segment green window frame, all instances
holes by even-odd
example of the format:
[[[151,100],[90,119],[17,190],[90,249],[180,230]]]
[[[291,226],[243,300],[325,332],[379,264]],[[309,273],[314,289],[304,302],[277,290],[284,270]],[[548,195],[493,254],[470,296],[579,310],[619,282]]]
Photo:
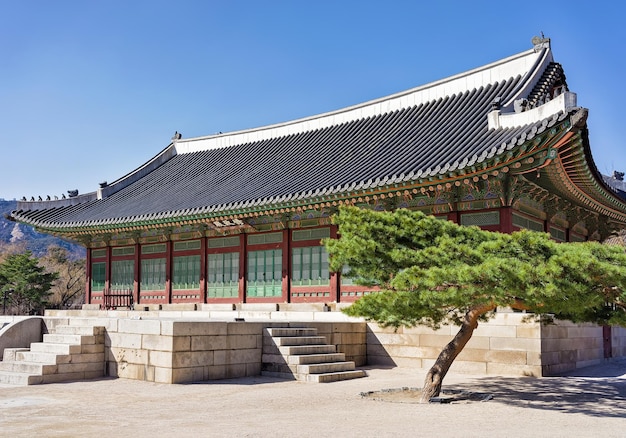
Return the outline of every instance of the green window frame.
[[[172,289],[177,290],[192,290],[200,288],[200,269],[201,271],[200,255],[191,255],[187,256],[177,256],[173,257]]]
[[[239,291],[239,252],[228,252],[224,253],[208,254],[207,267],[207,296],[210,298],[237,298]]]
[[[93,262],[91,266],[91,291],[104,291],[106,278],[106,262]]]
[[[250,251],[248,254],[247,273],[246,289],[248,297],[280,297],[282,294],[282,249],[271,249],[269,250]]]
[[[166,274],[166,258],[152,258],[141,260],[141,275],[140,286],[141,290],[160,291],[165,290]]]
[[[132,290],[134,287],[134,260],[117,260],[111,262],[111,290]]]
[[[297,247],[292,249],[292,269],[291,284],[295,286],[321,286],[330,284],[330,277],[328,257],[325,247],[321,246],[313,246],[309,247]]]

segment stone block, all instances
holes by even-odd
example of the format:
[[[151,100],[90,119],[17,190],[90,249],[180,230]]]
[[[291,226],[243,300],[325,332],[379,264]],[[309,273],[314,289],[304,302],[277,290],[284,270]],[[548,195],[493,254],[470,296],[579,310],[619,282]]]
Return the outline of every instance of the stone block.
[[[118,322],[118,333],[133,333],[144,334],[157,335],[161,334],[161,320],[150,320],[128,319],[120,319]]]
[[[479,336],[492,337],[516,337],[517,333],[517,326],[513,325],[499,325],[488,323],[480,323],[477,328],[474,332],[473,337]]]
[[[575,326],[567,328],[567,338],[601,338],[603,332],[602,327],[596,326]]]
[[[146,369],[144,365],[123,362],[121,363],[117,363],[116,372],[116,376],[120,378],[130,379],[137,380],[145,380],[146,377],[145,372]]]
[[[246,376],[256,376],[261,375],[261,363],[248,363],[244,365],[246,366],[245,373]]]
[[[516,337],[521,338],[528,338],[537,339],[541,337],[541,327],[537,324],[525,324],[523,325],[516,326]]]
[[[180,336],[191,336],[214,335],[227,335],[227,322],[205,321],[164,321],[162,325],[162,330],[161,334],[165,335]]]
[[[228,336],[223,335],[221,336],[196,336],[190,337],[191,341],[191,351],[210,350],[222,350],[227,349],[228,342]]]
[[[228,367],[225,365],[214,365],[208,367],[208,380],[215,380],[226,379],[228,375],[227,370]]]
[[[158,334],[146,334],[142,336],[142,348],[148,350],[170,351],[174,350],[173,346],[174,338],[171,336],[165,336]],[[189,337],[180,337],[185,341],[189,344]]]
[[[456,360],[464,361],[479,362],[483,362],[487,360],[487,354],[489,350],[469,348],[465,347],[458,356]]]
[[[407,368],[419,370],[423,368],[423,361],[421,358],[403,357],[397,357],[392,360],[390,365],[392,365],[403,368]]]
[[[249,322],[228,322],[227,325],[227,335],[262,335],[265,324],[261,323]]]
[[[214,352],[214,365],[222,365],[243,364],[248,363],[261,362],[262,351],[259,349],[248,349],[244,350],[220,350]]]
[[[205,375],[203,367],[192,367],[190,368],[180,368],[172,370],[172,383],[178,384],[181,383],[187,383],[200,381],[205,380]]]
[[[600,360],[604,358],[604,348],[593,348],[587,349],[577,350],[577,355],[576,362],[587,362],[591,361]]]
[[[556,363],[558,360],[558,353],[553,352],[549,353],[527,352],[526,355],[527,356],[526,363],[528,365],[539,366],[552,363]]]
[[[119,363],[124,362],[140,364],[147,364],[149,359],[148,351],[140,349],[120,348],[110,348],[107,357],[107,361],[114,361]]]
[[[172,368],[173,364],[173,353],[169,352],[157,351],[148,351],[148,364],[155,367],[162,368]]]
[[[103,353],[105,350],[105,346],[103,343],[99,344],[81,345],[81,353],[86,354],[99,353]]]
[[[478,349],[482,349],[487,350],[490,348],[490,339],[489,337],[481,336],[472,336],[472,337],[468,342],[466,345],[466,348]]]
[[[372,365],[390,367],[400,366],[396,363],[400,358],[391,358],[390,356],[380,355],[368,355],[367,360],[368,365]]]
[[[541,336],[545,339],[560,339],[567,338],[567,334],[568,332],[567,327],[560,326],[556,325],[541,325]]]
[[[373,333],[388,333],[392,334],[399,333],[404,333],[405,328],[403,327],[399,327],[396,329],[392,327],[382,327],[375,323],[366,323],[368,331],[369,331]]]
[[[169,384],[173,383],[173,370],[170,368],[154,367],[154,383],[165,383]]]
[[[141,348],[142,344],[142,335],[138,334],[120,333],[112,332],[108,332],[105,338],[105,345],[109,347],[126,348]]]
[[[448,335],[452,334],[451,330],[451,326],[447,325],[442,326],[439,330],[435,330],[432,328],[425,325],[416,325],[418,326],[408,328],[408,327],[403,328],[403,334],[419,335],[423,334],[430,335]]]
[[[527,351],[542,352],[542,346],[540,340],[535,339],[521,338],[509,338],[492,337],[490,340],[490,349],[495,350],[516,350]]]
[[[452,372],[464,374],[486,374],[487,366],[486,362],[480,362],[464,361],[456,359],[450,368],[451,373]]]
[[[437,347],[442,348],[452,339],[451,336],[437,335],[433,335],[423,334],[418,336],[420,340],[419,343],[420,346],[429,347]]]
[[[494,350],[490,350],[485,352],[485,361],[489,363],[498,363],[520,365],[527,365],[527,356],[528,352],[522,351],[510,351]]]
[[[542,373],[542,367],[537,365],[508,364],[504,363],[487,363],[486,373],[490,375],[515,376],[524,376],[541,377]]]

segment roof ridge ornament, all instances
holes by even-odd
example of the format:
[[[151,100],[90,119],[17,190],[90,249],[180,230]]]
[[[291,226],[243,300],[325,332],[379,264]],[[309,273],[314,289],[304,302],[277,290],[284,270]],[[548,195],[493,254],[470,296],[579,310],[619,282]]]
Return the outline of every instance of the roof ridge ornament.
[[[543,49],[550,49],[550,38],[545,38],[543,32],[541,32],[541,36],[534,36],[531,41],[534,47],[535,52],[538,52]]]

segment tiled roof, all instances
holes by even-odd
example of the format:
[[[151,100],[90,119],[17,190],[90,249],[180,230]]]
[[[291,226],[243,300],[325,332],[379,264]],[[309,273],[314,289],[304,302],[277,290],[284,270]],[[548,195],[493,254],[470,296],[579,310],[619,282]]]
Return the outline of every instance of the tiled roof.
[[[519,139],[529,139],[568,117],[568,110],[560,110],[515,127],[490,129],[488,119],[495,100],[509,103],[533,90],[533,98],[538,99],[547,82],[565,80],[560,65],[553,63],[550,48],[539,51],[529,51],[479,69],[403,93],[325,115],[266,128],[204,138],[175,141],[156,159],[102,191],[100,196],[87,196],[84,202],[21,203],[12,216],[17,220],[48,229],[60,229],[129,223],[178,217],[264,207],[331,194],[378,187],[426,178],[468,167],[505,153],[518,145]]]

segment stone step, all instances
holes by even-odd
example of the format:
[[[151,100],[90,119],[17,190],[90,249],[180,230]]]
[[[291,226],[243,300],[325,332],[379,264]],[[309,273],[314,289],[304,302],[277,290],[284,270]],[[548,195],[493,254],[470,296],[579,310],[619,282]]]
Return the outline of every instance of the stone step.
[[[360,370],[356,370],[352,371],[347,371],[337,372],[318,374],[312,374],[300,375],[304,378],[302,380],[307,382],[322,383],[327,383],[339,381],[365,377],[366,375],[364,371]]]
[[[31,343],[31,352],[38,352],[60,354],[76,354],[81,352],[81,345],[74,345],[44,342],[39,343]]]
[[[284,355],[304,355],[317,354],[332,353],[336,353],[336,346],[327,344],[319,345],[303,345],[283,346],[279,347],[280,353]]]
[[[297,365],[297,374],[323,374],[347,371],[355,371],[355,363],[350,361],[343,361],[341,362],[319,363],[313,364]]]
[[[68,334],[58,333],[53,334],[43,334],[43,343],[70,344],[75,345],[90,344],[96,344],[96,336],[92,335]]]
[[[28,352],[30,348],[5,348],[3,354],[3,359],[1,360],[7,361],[11,361],[16,360],[18,354],[24,352]]]
[[[298,365],[311,364],[321,363],[336,362],[340,362],[345,361],[345,353],[324,353],[322,354],[316,354],[296,355],[288,356],[287,361],[290,364]]]
[[[0,373],[0,384],[19,385],[21,386],[39,384],[43,382],[43,376],[39,375],[32,375],[24,373],[20,373],[12,372],[5,371],[5,372]]]
[[[279,328],[267,328],[266,330],[269,335],[273,337],[303,336],[313,336],[317,335],[317,328],[295,327],[281,327]]]
[[[16,360],[30,362],[34,363],[51,364],[70,363],[72,360],[72,355],[68,355],[52,353],[39,352],[27,351],[16,353]]]
[[[0,372],[21,373],[27,374],[38,375],[51,374],[57,372],[57,364],[47,364],[34,362],[16,361],[0,361]]]
[[[280,346],[312,345],[318,345],[326,343],[326,338],[323,336],[294,336],[292,337],[273,337],[275,345]]]
[[[63,325],[55,326],[54,333],[59,334],[86,335],[84,336],[95,336],[104,335],[105,331],[105,328],[101,326],[83,326]]]
[[[99,378],[104,376],[104,370],[98,370],[98,371],[61,373],[45,375],[40,377],[41,381],[34,384],[40,384],[57,383],[75,381],[87,380]]]

